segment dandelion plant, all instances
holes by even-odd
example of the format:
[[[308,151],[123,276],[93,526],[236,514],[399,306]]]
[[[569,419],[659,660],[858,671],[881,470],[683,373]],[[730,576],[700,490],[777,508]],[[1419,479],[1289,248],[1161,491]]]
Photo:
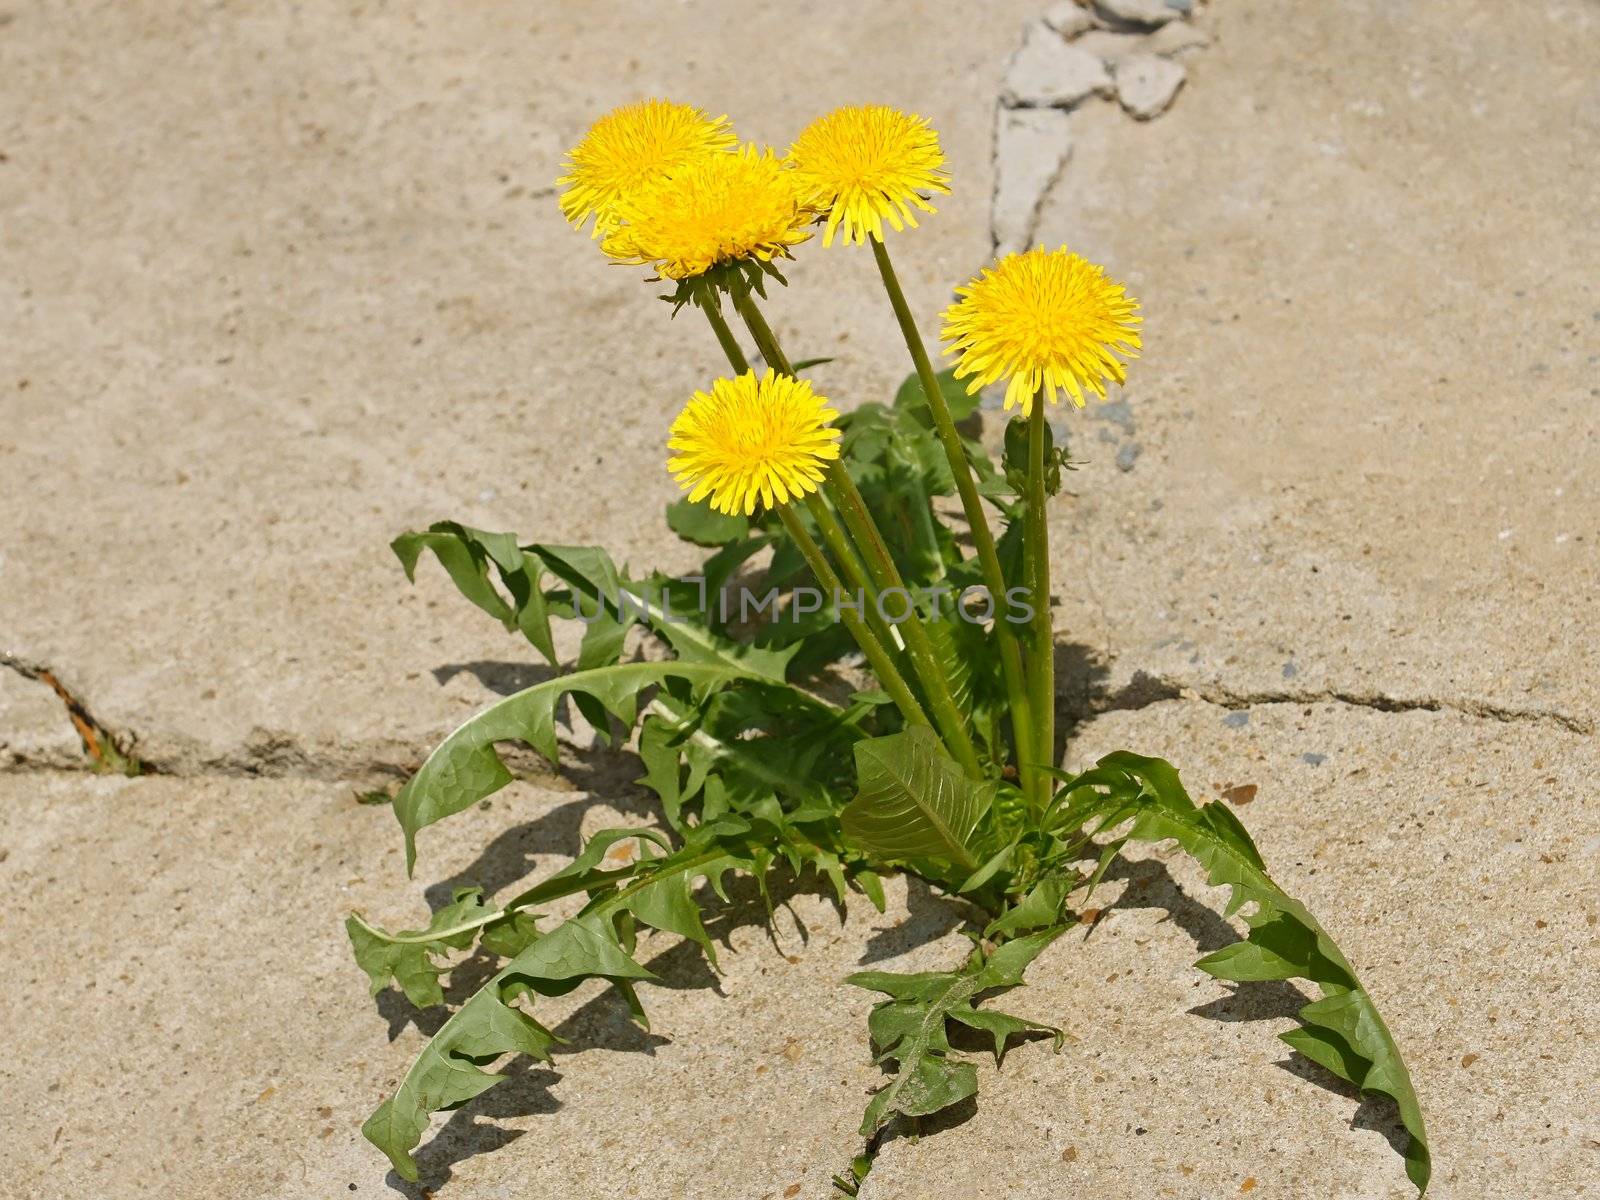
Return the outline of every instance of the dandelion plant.
[[[882,876],[905,871],[973,904],[972,952],[939,973],[860,972],[845,982],[881,996],[867,1015],[866,1047],[886,1072],[860,1123],[868,1151],[836,1185],[851,1195],[883,1130],[972,1096],[977,1072],[947,1034],[953,1024],[987,1034],[996,1055],[1038,1026],[983,1002],[990,993],[1022,985],[1027,968],[1077,919],[1075,905],[1128,842],[1175,842],[1231,893],[1249,935],[1196,964],[1222,980],[1307,980],[1321,991],[1282,1040],[1336,1076],[1394,1101],[1406,1132],[1405,1169],[1421,1194],[1430,1174],[1421,1110],[1396,1044],[1351,964],[1321,924],[1274,880],[1235,814],[1219,801],[1196,806],[1168,762],[1119,751],[1078,775],[1057,768],[1047,515],[1065,460],[1046,415],[1051,406],[1105,397],[1141,350],[1139,304],[1102,269],[1063,247],[1009,255],[957,288],[940,330],[954,369],[936,371],[891,262],[887,240],[913,229],[950,182],[937,134],[923,118],[877,105],[836,110],[803,129],[786,154],[738,140],[726,118],[656,99],[607,113],[569,153],[560,209],[613,262],[646,266],[676,313],[701,312],[724,359],[664,433],[668,469],[687,494],[666,512],[670,531],[708,552],[694,575],[629,574],[600,547],[546,543],[443,521],[393,542],[408,576],[431,553],[467,598],[529,642],[558,673],[479,712],[440,744],[393,800],[412,870],[422,832],[512,781],[499,746],[520,741],[555,762],[561,721],[581,719],[598,737],[629,736],[660,807],[655,825],[602,830],[563,868],[496,905],[467,888],[417,930],[390,933],[353,914],[347,932],[375,991],[395,985],[418,1007],[445,1004],[439,976],[471,948],[498,960],[499,970],[450,1014],[363,1131],[408,1180],[433,1113],[463,1104],[501,1080],[487,1068],[508,1054],[548,1060],[557,1036],[538,1019],[538,1002],[596,978],[617,989],[639,1021],[651,974],[634,955],[640,926],[688,940],[716,962],[703,914],[727,903],[727,876],[810,881],[883,907]],[[801,375],[764,316],[782,267],[819,229],[828,254],[871,252],[913,371],[889,403],[834,404]],[[975,436],[976,395],[992,385],[1012,413],[997,461]],[[560,661],[554,629],[565,621],[583,629],[574,660]],[[554,922],[548,906],[573,896],[582,907]],[[624,866],[609,851],[626,840],[638,851]],[[1054,955],[1047,969],[1072,970],[1071,956]]]

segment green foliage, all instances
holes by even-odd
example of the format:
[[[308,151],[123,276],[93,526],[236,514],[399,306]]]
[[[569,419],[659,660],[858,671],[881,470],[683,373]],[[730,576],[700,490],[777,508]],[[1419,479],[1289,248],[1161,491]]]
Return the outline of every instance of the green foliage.
[[[1001,1063],[1008,1038],[1036,1031],[1053,1035],[1058,1052],[1064,1037],[1059,1029],[974,1005],[982,992],[1021,985],[1026,966],[1063,931],[1059,926],[1012,940],[986,956],[980,946],[958,971],[909,974],[868,971],[850,975],[845,982],[890,996],[872,1009],[868,1028],[878,1062],[896,1062],[894,1078],[872,1098],[865,1113],[860,1132],[869,1137],[894,1115],[917,1116],[933,1114],[974,1094],[978,1086],[973,1064],[953,1057],[947,1027],[951,1021],[991,1036],[996,1063]]]
[[[385,935],[354,915],[347,919],[346,928],[358,964],[369,976],[375,996],[393,980],[411,1003],[423,1009],[445,1003],[439,979],[443,969],[435,964],[434,957],[470,946],[486,909],[481,900],[481,888],[458,889],[451,903],[435,911],[426,929]]]
[[[412,1154],[432,1113],[461,1104],[501,1081],[483,1067],[507,1052],[547,1060],[559,1038],[524,1009],[538,997],[564,994],[588,978],[602,978],[620,987],[641,1024],[645,1018],[633,985],[656,977],[634,958],[634,929],[638,923],[688,939],[716,960],[692,886],[703,878],[716,895],[726,899],[724,878],[730,871],[752,875],[765,890],[767,872],[777,860],[796,873],[809,865],[833,878],[843,894],[846,865],[835,850],[814,842],[773,804],[745,816],[728,815],[695,827],[675,850],[664,835],[647,829],[615,829],[596,834],[570,866],[498,909],[485,909],[476,893],[463,893],[431,923],[427,934],[386,934],[352,917],[349,927],[358,960],[379,988],[394,973],[414,1002],[440,1003],[436,969],[424,955],[468,947],[474,930],[481,933],[484,946],[509,927],[531,930],[530,908],[571,894],[590,897],[581,911],[545,934],[525,939],[512,958],[443,1024],[392,1095],[363,1126],[363,1134],[388,1156],[401,1177],[415,1181],[419,1175]],[[600,865],[607,850],[624,839],[637,839],[647,852],[630,866],[609,870]],[[858,886],[876,891],[876,880]]]
[[[1270,879],[1255,844],[1232,811],[1219,800],[1197,808],[1182,787],[1177,770],[1162,760],[1121,752],[1102,758],[1094,769],[1066,783],[1058,794],[1066,802],[1094,795],[1092,812],[1068,808],[1072,819],[1098,817],[1103,827],[1133,817],[1127,838],[1144,841],[1173,839],[1205,868],[1210,883],[1232,888],[1227,914],[1241,913],[1250,930],[1248,938],[1202,958],[1196,965],[1215,977],[1236,981],[1304,979],[1318,986],[1323,996],[1299,1010],[1300,1028],[1279,1035],[1292,1048],[1363,1091],[1381,1093],[1394,1101],[1409,1138],[1405,1155],[1407,1174],[1422,1193],[1430,1177],[1430,1160],[1420,1103],[1393,1037],[1347,959],[1314,916]]]
[[[838,1185],[853,1195],[889,1122],[935,1113],[974,1094],[978,1072],[950,1040],[956,1028],[985,1035],[998,1063],[1012,1039],[1060,1031],[984,1006],[986,994],[1022,984],[1025,969],[1075,920],[1069,898],[1084,906],[1127,841],[1174,839],[1233,894],[1227,910],[1250,926],[1248,939],[1201,959],[1200,968],[1229,981],[1306,979],[1321,989],[1285,1042],[1356,1087],[1393,1098],[1410,1137],[1405,1166],[1420,1192],[1428,1182],[1428,1152],[1419,1104],[1394,1041],[1347,959],[1313,917],[1269,878],[1253,843],[1227,807],[1194,805],[1166,762],[1120,753],[1065,781],[1051,802],[1019,787],[993,631],[959,612],[957,594],[983,578],[940,510],[954,505],[955,477],[915,377],[887,404],[862,404],[840,419],[844,459],[907,585],[920,591],[919,610],[954,700],[976,735],[984,778],[969,778],[926,725],[907,725],[884,691],[858,676],[849,639],[830,612],[799,619],[782,606],[750,615],[717,603],[732,580],[783,588],[810,579],[801,554],[771,514],[732,519],[683,500],[668,508],[668,528],[708,552],[694,576],[634,575],[598,547],[540,543],[442,521],[392,544],[409,578],[428,552],[469,601],[534,647],[557,674],[485,708],[445,739],[392,801],[413,869],[419,831],[488,797],[513,779],[502,747],[520,742],[554,763],[569,702],[602,739],[635,728],[642,783],[660,803],[658,824],[597,832],[571,862],[495,906],[476,888],[462,888],[419,929],[389,933],[354,915],[346,924],[356,960],[375,992],[395,985],[419,1008],[446,1004],[445,976],[465,958],[497,968],[490,979],[457,1005],[363,1130],[405,1179],[418,1179],[414,1152],[435,1113],[467,1102],[501,1080],[491,1069],[507,1054],[549,1061],[561,1039],[533,1015],[539,1001],[597,979],[612,985],[643,1024],[641,989],[655,978],[637,955],[640,926],[687,941],[719,967],[707,917],[728,905],[727,877],[748,876],[771,912],[773,884],[824,887],[842,903],[853,890],[883,910],[882,872],[906,869],[969,905],[973,950],[957,970],[914,974],[860,971],[847,982],[883,994],[867,1021],[873,1052],[891,1075],[869,1104],[860,1130],[870,1143]],[[1025,426],[1011,422],[999,464],[982,448],[977,399],[945,371],[937,381],[961,428],[950,444],[965,453],[982,499],[1003,519],[997,553],[1007,586],[1025,582],[1021,495],[1028,488]],[[716,304],[715,282],[678,289],[675,304]],[[724,271],[723,285],[759,293],[765,275]],[[1045,490],[1058,490],[1065,452],[1049,446]],[[559,921],[550,905],[581,896],[581,909]]]
[[[720,513],[712,509],[707,501],[691,501],[686,498],[667,506],[666,519],[669,529],[682,539],[701,546],[719,547],[743,537],[749,530],[750,523],[747,517]]]
[[[669,661],[665,662],[616,664],[564,675],[513,694],[477,713],[444,740],[396,797],[392,805],[404,833],[408,873],[415,867],[417,831],[472,806],[511,782],[513,777],[496,744],[516,740],[532,747],[552,763],[557,760],[556,707],[562,696],[579,692],[597,701],[605,711],[630,727],[635,719],[639,694],[647,686],[671,678],[706,686],[758,678],[732,665]]]
[[[936,372],[940,391],[956,423],[965,422],[977,413],[981,400],[979,393],[969,393],[967,382],[956,379],[954,368]],[[895,407],[918,413],[928,429],[932,429],[932,417],[928,411],[926,398],[918,376],[913,372],[905,378],[897,390],[894,400]]]
[[[966,843],[993,801],[998,783],[974,784],[944,752],[935,733],[924,725],[897,734],[855,743],[858,793],[840,815],[845,837],[869,853],[889,861],[930,860],[974,869],[977,865]]]

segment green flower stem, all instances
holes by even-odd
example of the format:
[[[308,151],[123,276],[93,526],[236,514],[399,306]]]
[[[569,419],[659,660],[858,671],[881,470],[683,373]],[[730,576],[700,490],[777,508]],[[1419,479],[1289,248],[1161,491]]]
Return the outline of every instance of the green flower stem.
[[[700,305],[735,373],[741,375],[749,371],[750,367],[742,349],[722,313],[714,297],[708,299],[706,303]]]
[[[845,580],[854,591],[870,593],[871,589],[860,558],[850,546],[832,512],[824,508],[817,519],[829,548],[837,558]],[[741,374],[751,369],[720,311],[707,307],[705,311],[734,370]],[[898,661],[899,641],[892,634],[873,606],[869,606],[866,619],[868,626],[884,646],[887,653]],[[788,366],[772,332],[751,302],[748,313],[740,309],[748,326],[752,323],[749,313],[753,313],[764,338],[768,345],[761,352],[770,362],[774,353],[783,364],[784,373],[789,374]]]
[[[733,293],[734,307],[745,323],[760,353],[768,366],[781,374],[794,377],[794,371],[770,327],[754,301],[751,292],[746,288]]]
[[[844,608],[839,611],[840,619],[861,649],[878,680],[900,710],[909,725],[932,726],[922,708],[882,643],[852,609]],[[793,539],[822,587],[831,595],[844,592],[843,586],[821,549],[787,503],[776,509],[785,528]]]
[[[904,668],[904,640],[896,635],[880,613],[875,602],[876,594],[860,556],[832,509],[817,496],[807,496],[808,508],[817,522],[823,537],[823,543],[839,562],[845,583],[854,592],[867,598],[864,608],[866,624],[883,645],[897,667]]]
[[[905,644],[916,675],[938,721],[937,728],[953,756],[973,779],[982,779],[982,770],[965,718],[956,703],[945,672],[919,615],[913,609],[903,625]],[[840,459],[829,465],[827,479],[830,495],[838,506],[864,560],[874,586],[867,589],[874,611],[879,593],[889,588],[905,588],[890,552],[862,496]],[[776,337],[748,291],[735,297],[735,303],[765,361],[780,373],[793,376],[793,370]]]
[[[840,462],[833,462],[824,489],[842,512],[856,544],[862,547],[872,586],[862,588],[869,622],[885,622],[878,600],[885,591],[897,588],[906,598],[907,617],[896,627],[902,630],[905,647],[942,737],[953,756],[971,778],[980,781],[985,777],[964,716],[956,703],[945,672],[921,618],[861,496]],[[842,557],[851,545],[827,504],[819,496],[809,496],[808,504],[832,547],[835,539],[842,544],[834,552]],[[842,476],[849,488],[847,493],[837,485],[836,476]],[[892,634],[879,633],[891,646],[895,644]]]
[[[1006,587],[995,544],[962,442],[883,241],[869,237],[877,265],[934,420],[934,426],[950,465],[977,553],[985,584],[997,609],[1005,602]],[[1041,808],[1049,797],[1049,780],[1038,767],[1028,749],[1035,745],[1035,715],[1031,706],[1020,648],[1014,633],[1003,617],[994,622],[1024,792]]]
[[[1046,430],[1045,399],[1042,390],[1034,396],[1028,421],[1028,472],[1026,506],[1025,561],[1029,564],[1034,612],[1029,679],[1032,690],[1030,699],[1035,719],[1034,763],[1046,769],[1054,767],[1054,681],[1053,626],[1049,608],[1050,586],[1049,544],[1046,516],[1045,450]]]
[[[897,588],[906,599],[906,618],[901,622],[906,648],[942,736],[955,759],[973,780],[983,780],[983,772],[965,717],[954,698],[946,672],[888,548],[860,492],[840,459],[832,462],[824,486],[841,513],[863,555],[873,585],[869,607],[882,620],[878,602],[883,593]]]

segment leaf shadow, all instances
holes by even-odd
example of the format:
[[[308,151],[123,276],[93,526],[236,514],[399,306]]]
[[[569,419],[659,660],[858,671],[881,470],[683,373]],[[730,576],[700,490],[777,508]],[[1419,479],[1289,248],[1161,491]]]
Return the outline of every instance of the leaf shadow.
[[[1055,762],[1064,760],[1067,745],[1087,720],[1107,712],[1136,710],[1160,701],[1179,698],[1180,692],[1176,686],[1140,670],[1135,671],[1127,683],[1113,692],[1109,687],[1109,664],[1102,650],[1082,643],[1056,642],[1054,648],[1056,687]]]
[[[868,1141],[867,1152],[875,1156],[885,1147],[897,1141],[937,1135],[964,1125],[978,1114],[978,1094],[973,1094],[935,1113],[915,1118],[897,1116]],[[893,1070],[885,1069],[885,1077],[893,1076]]]
[[[557,677],[557,671],[541,663],[491,660],[474,660],[464,662],[444,664],[431,670],[434,679],[441,687],[460,674],[471,674],[486,689],[500,696],[507,696]]]
[[[386,1175],[385,1184],[408,1200],[428,1200],[453,1177],[453,1167],[477,1155],[497,1150],[521,1138],[528,1131],[495,1123],[496,1119],[552,1114],[562,1106],[549,1090],[561,1077],[552,1069],[520,1058],[501,1071],[504,1081],[453,1111],[443,1126],[414,1154],[419,1174],[419,1183],[407,1182],[391,1169]]]
[[[506,1080],[452,1111],[447,1121],[414,1153],[422,1183],[412,1185],[391,1171],[385,1178],[390,1188],[411,1200],[424,1200],[450,1180],[455,1166],[472,1157],[499,1149],[529,1132],[496,1123],[497,1119],[515,1119],[555,1112],[562,1104],[549,1091],[562,1077],[552,1066],[512,1057],[500,1073]],[[556,1060],[597,1049],[652,1056],[673,1039],[644,1029],[634,1021],[622,996],[608,985],[552,1028],[562,1042],[552,1049]],[[785,873],[769,880],[766,899],[753,879],[741,876],[728,880],[726,903],[703,888],[698,898],[708,908],[704,926],[713,943],[730,952],[732,934],[742,927],[765,926],[773,939],[767,899],[776,911],[801,894],[823,894],[838,903],[824,881],[813,874],[798,878]],[[422,1010],[412,1005],[397,988],[388,988],[377,997],[378,1011],[390,1021],[391,1040],[409,1023],[431,1038],[452,1012],[493,976],[501,964],[497,958],[479,951],[453,966],[444,1007]],[[643,963],[658,978],[640,987],[648,1007],[650,986],[675,990],[708,989],[723,996],[722,982],[694,943],[652,933],[641,945],[648,948],[655,938],[670,944]],[[802,942],[810,933],[789,907]]]
[[[1159,908],[1190,937],[1198,951],[1205,955],[1242,940],[1232,926],[1216,912],[1186,895],[1163,862],[1152,859],[1133,861],[1118,856],[1106,878],[1127,880],[1128,885],[1109,909]],[[1187,1010],[1190,1014],[1221,1023],[1298,1019],[1299,1010],[1312,1000],[1294,981],[1276,980],[1235,982],[1226,995]],[[1386,1096],[1366,1093],[1295,1051],[1275,1064],[1279,1068],[1358,1105],[1349,1128],[1380,1132],[1399,1155],[1405,1152],[1409,1137],[1399,1119],[1396,1103]]]
[[[858,962],[865,965],[898,957],[942,937],[974,919],[975,907],[960,898],[941,893],[917,876],[906,874],[908,916],[904,921],[875,928],[867,940]]]
[[[426,887],[423,894],[432,911],[450,903],[457,888],[480,886],[489,897],[528,878],[537,869],[540,856],[574,857],[582,847],[582,820],[589,807],[602,802],[624,815],[661,823],[662,809],[651,793],[636,784],[643,767],[633,753],[611,747],[597,746],[578,749],[564,747],[558,778],[575,788],[574,799],[500,832],[466,867]],[[549,781],[552,777],[542,758],[526,762],[529,778]],[[508,760],[518,757],[506,752]]]
[[[1057,764],[1063,760],[1068,743],[1079,727],[1092,715],[1102,710],[1106,699],[1109,668],[1100,652],[1094,648],[1083,644],[1057,641],[1053,647],[1056,690],[1055,701],[1056,708],[1054,760]]]
[[[1107,871],[1104,882],[1124,881],[1127,885],[1116,900],[1105,906],[1105,911],[1148,909],[1159,909],[1189,937],[1202,954],[1209,954],[1241,939],[1233,926],[1212,909],[1187,895],[1173,877],[1165,863],[1157,859],[1131,860],[1118,854]]]
[[[1375,1132],[1384,1137],[1394,1153],[1404,1157],[1409,1146],[1410,1136],[1400,1118],[1397,1103],[1387,1096],[1379,1093],[1367,1093],[1296,1051],[1274,1064],[1277,1068],[1357,1104],[1347,1127],[1353,1131]]]

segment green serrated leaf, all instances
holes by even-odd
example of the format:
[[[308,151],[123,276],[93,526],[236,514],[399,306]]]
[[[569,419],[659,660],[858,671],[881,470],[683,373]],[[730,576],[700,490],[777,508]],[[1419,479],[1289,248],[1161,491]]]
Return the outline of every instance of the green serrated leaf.
[[[357,963],[370,978],[372,995],[377,995],[392,981],[398,985],[411,1003],[423,1009],[445,1002],[438,978],[444,969],[434,964],[434,956],[467,948],[477,932],[476,920],[488,910],[482,901],[482,889],[458,889],[451,902],[435,912],[425,930],[405,930],[390,936],[352,915],[345,923]]]
[[[1060,1046],[1061,1030],[974,1005],[981,992],[1022,984],[1025,969],[1065,928],[1058,926],[1012,940],[986,958],[977,950],[958,971],[904,974],[876,971],[853,973],[845,982],[892,997],[874,1007],[869,1019],[869,1030],[878,1061],[897,1063],[895,1076],[868,1104],[860,1131],[863,1136],[870,1136],[895,1115],[916,1116],[932,1114],[975,1093],[978,1082],[972,1064],[953,1058],[946,1027],[950,1020],[991,1035],[997,1062],[1003,1055],[1007,1037],[1034,1030],[1054,1034]]]
[[[926,859],[974,870],[977,866],[966,840],[992,802],[998,784],[972,782],[943,751],[936,733],[923,725],[895,735],[863,740],[855,744],[858,790],[855,798],[841,813],[841,823],[846,837],[865,850],[891,860]]]
[[[1067,896],[1079,882],[1073,877],[1053,874],[1040,879],[1020,901],[988,925],[984,932],[986,939],[1001,936],[1012,937],[1041,928],[1061,925]]]
[[[1073,819],[1098,820],[1103,828],[1132,814],[1135,823],[1126,837],[1144,841],[1174,840],[1205,868],[1209,883],[1231,887],[1230,915],[1253,903],[1255,909],[1243,918],[1250,929],[1247,941],[1206,956],[1196,965],[1217,977],[1232,980],[1306,980],[1320,987],[1323,997],[1302,1007],[1298,1015],[1304,1027],[1283,1036],[1288,1044],[1363,1091],[1380,1093],[1393,1099],[1409,1136],[1404,1156],[1407,1174],[1422,1195],[1432,1172],[1421,1106],[1398,1048],[1372,1000],[1332,938],[1301,903],[1288,895],[1267,875],[1260,853],[1234,812],[1220,801],[1197,807],[1183,788],[1177,770],[1162,760],[1121,752],[1102,758],[1093,770],[1066,783],[1059,794],[1071,800]],[[1098,812],[1085,808],[1085,799],[1098,796]]]
[[[548,605],[540,583],[543,570],[540,559],[524,554],[514,535],[477,530],[452,522],[437,522],[426,531],[403,534],[390,543],[408,578],[414,581],[416,564],[424,549],[433,553],[466,598],[510,629],[520,630],[553,666],[556,662]],[[509,602],[494,587],[488,571],[492,563],[510,598]]]
[[[545,1060],[558,1037],[513,1004],[513,998],[563,994],[587,978],[603,978],[618,986],[638,1018],[643,1016],[632,982],[656,978],[630,954],[631,936],[626,942],[619,930],[633,917],[677,933],[686,922],[679,903],[696,877],[715,878],[730,869],[762,870],[760,853],[738,837],[752,827],[733,821],[696,830],[692,839],[671,855],[649,860],[624,886],[614,887],[610,877],[595,882],[598,891],[581,912],[527,945],[443,1024],[410,1068],[393,1096],[383,1102],[363,1127],[364,1135],[388,1156],[401,1177],[416,1182],[419,1173],[411,1153],[425,1132],[430,1114],[465,1102],[502,1080],[482,1068],[504,1053],[519,1053]],[[640,830],[610,831],[589,865],[598,861],[605,847]],[[657,889],[668,894],[664,901],[650,898]]]
[[[419,1172],[410,1151],[419,1143],[431,1113],[463,1104],[501,1081],[499,1077],[483,1071],[477,1062],[513,1052],[548,1062],[551,1047],[562,1039],[521,1011],[506,1004],[499,995],[499,975],[476,994],[441,1028],[413,1065],[394,1096],[384,1101],[362,1126],[362,1134],[389,1157],[398,1175],[415,1183]]]
[[[954,368],[937,371],[936,377],[942,394],[954,420],[959,423],[976,413],[981,403],[981,396],[976,393],[969,394],[966,382],[955,379]],[[895,407],[902,409],[926,409],[926,397],[918,375],[914,373],[905,378],[897,390],[894,400]]]
[[[552,762],[557,761],[556,708],[562,695],[577,693],[589,696],[626,725],[632,724],[641,690],[673,677],[700,686],[718,686],[752,678],[745,670],[711,664],[660,662],[620,664],[566,675],[529,687],[482,710],[449,735],[434,751],[396,797],[393,806],[404,833],[408,874],[415,865],[417,831],[446,817],[462,811],[505,786],[512,777],[495,747],[498,741],[518,741],[530,745]]]

